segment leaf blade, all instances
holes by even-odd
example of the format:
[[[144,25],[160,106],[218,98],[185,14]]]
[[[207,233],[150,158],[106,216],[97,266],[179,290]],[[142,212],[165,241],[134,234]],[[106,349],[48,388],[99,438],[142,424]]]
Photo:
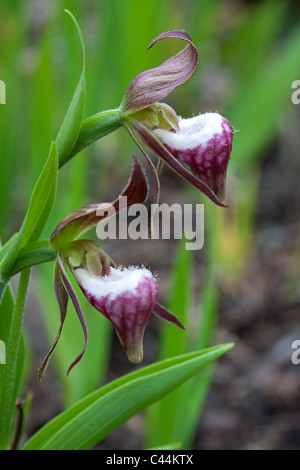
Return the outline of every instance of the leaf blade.
[[[53,449],[86,449],[90,448],[131,417],[167,393],[232,348],[232,344],[213,347],[203,351],[187,354],[163,361],[136,371],[103,387],[60,415],[45,426],[25,444],[24,450]]]
[[[55,142],[52,142],[48,158],[33,191],[26,216],[20,231],[21,233],[21,237],[19,249],[37,240],[41,234],[46,223],[54,202],[56,193],[58,168],[58,157],[57,148]]]

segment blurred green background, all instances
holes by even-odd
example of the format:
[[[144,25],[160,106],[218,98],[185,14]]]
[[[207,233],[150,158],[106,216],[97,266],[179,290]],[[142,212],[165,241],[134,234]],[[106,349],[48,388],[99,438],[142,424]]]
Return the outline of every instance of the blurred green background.
[[[227,183],[226,210],[217,208],[167,169],[162,174],[162,202],[205,202],[206,242],[202,253],[187,253],[174,242],[109,243],[110,254],[122,264],[145,262],[160,274],[161,300],[198,332],[192,338],[194,347],[234,340],[237,346],[218,366],[202,419],[200,415],[212,377],[212,370],[188,387],[194,390],[193,407],[185,411],[186,389],[166,398],[167,402],[149,411],[147,419],[137,418],[121,428],[103,447],[133,448],[140,443],[143,427],[150,446],[180,441],[182,432],[185,445],[201,448],[296,448],[299,442],[299,371],[290,361],[292,340],[299,339],[299,209],[300,205],[299,174],[299,108],[291,102],[292,82],[300,78],[300,6],[298,1],[143,0],[26,0],[2,1],[0,5],[0,79],[6,83],[6,105],[0,105],[0,221],[2,241],[6,241],[20,226],[35,182],[46,159],[51,140],[56,136],[77,84],[81,69],[81,51],[76,31],[63,9],[68,8],[78,19],[86,42],[87,58],[87,89],[86,116],[118,106],[131,80],[140,72],[157,65],[178,51],[182,44],[177,41],[163,41],[148,52],[147,47],[158,34],[171,29],[186,29],[201,54],[199,68],[190,80],[165,99],[183,117],[215,109],[227,118],[236,130]],[[34,394],[29,434],[63,407],[77,400],[103,382],[132,369],[125,361],[108,324],[82,300],[88,319],[90,339],[86,355],[76,370],[66,379],[65,372],[72,359],[78,354],[83,340],[75,316],[71,312],[47,379],[39,386],[29,371],[37,368],[58,328],[58,311],[52,291],[52,265],[36,269],[27,310],[28,352],[28,379]],[[131,165],[130,155],[139,151],[121,129],[89,147],[61,171],[56,204],[44,234],[47,239],[56,225],[69,211],[87,204],[114,198],[126,183]],[[190,342],[175,335],[155,324],[145,339],[145,362],[188,350]],[[161,420],[168,424],[160,427]]]

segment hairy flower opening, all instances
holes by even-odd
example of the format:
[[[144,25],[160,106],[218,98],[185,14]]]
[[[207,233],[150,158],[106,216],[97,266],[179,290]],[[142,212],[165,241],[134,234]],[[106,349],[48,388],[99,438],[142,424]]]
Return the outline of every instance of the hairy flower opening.
[[[113,323],[121,343],[130,361],[134,363],[140,363],[143,358],[143,348],[142,344],[145,328],[151,314],[157,302],[158,289],[156,280],[149,270],[145,268],[126,268],[128,269],[116,268],[110,268],[110,274],[103,277],[93,277],[87,270],[81,269],[74,270],[74,275],[79,285],[90,303],[107,318]]]
[[[230,123],[218,113],[207,113],[188,119],[184,119],[180,118],[178,122],[179,130],[175,131],[171,131],[160,128],[154,129],[153,132],[164,145],[169,152],[181,161],[187,164],[191,169],[215,194],[222,201],[225,194],[225,189],[226,173],[232,147],[232,139],[233,133]]]

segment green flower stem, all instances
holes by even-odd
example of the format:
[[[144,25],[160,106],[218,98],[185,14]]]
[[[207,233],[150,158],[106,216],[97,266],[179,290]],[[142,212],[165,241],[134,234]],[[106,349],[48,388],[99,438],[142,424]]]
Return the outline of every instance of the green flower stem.
[[[1,392],[2,404],[6,404],[2,408],[2,413],[0,417],[0,449],[5,450],[9,448],[10,439],[14,414],[16,400],[18,391],[16,385],[20,378],[16,376],[17,374],[17,368],[18,356],[22,331],[23,318],[27,295],[28,287],[30,276],[30,269],[26,269],[21,273],[14,311],[13,312],[7,345],[6,358],[6,363],[3,376],[3,382],[1,385]]]
[[[18,273],[27,268],[40,264],[56,260],[57,255],[56,251],[55,251],[49,247],[49,240],[43,240],[28,245],[19,251],[18,255],[10,271],[10,277]]]
[[[122,108],[116,108],[118,109],[109,110],[101,112],[87,119],[82,123],[78,137],[73,149],[70,154],[63,159],[59,161],[59,166],[60,168],[78,153],[90,144],[106,135],[120,127],[121,127],[123,118],[123,112]]]
[[[55,251],[49,247],[49,240],[41,240],[27,245],[17,253],[17,257],[10,268],[8,272],[5,276],[0,277],[0,305],[7,283],[11,277],[25,269],[33,266],[52,261],[56,259],[57,255],[56,251]]]

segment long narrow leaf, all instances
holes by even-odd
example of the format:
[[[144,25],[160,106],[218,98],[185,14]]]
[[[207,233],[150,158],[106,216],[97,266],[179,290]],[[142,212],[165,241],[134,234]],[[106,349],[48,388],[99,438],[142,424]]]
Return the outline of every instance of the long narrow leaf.
[[[37,240],[41,234],[53,205],[55,199],[57,182],[58,162],[56,143],[52,142],[48,158],[39,178],[32,194],[27,214],[20,232],[22,235],[19,249],[30,243],[31,243]]]
[[[115,429],[125,422],[131,417],[160,398],[191,377],[204,367],[232,348],[232,344],[217,346],[207,350],[180,356],[157,363],[139,370],[111,383],[92,394],[50,422],[34,435],[24,446],[24,450],[44,450],[48,449],[59,450],[78,450],[90,449]]]

